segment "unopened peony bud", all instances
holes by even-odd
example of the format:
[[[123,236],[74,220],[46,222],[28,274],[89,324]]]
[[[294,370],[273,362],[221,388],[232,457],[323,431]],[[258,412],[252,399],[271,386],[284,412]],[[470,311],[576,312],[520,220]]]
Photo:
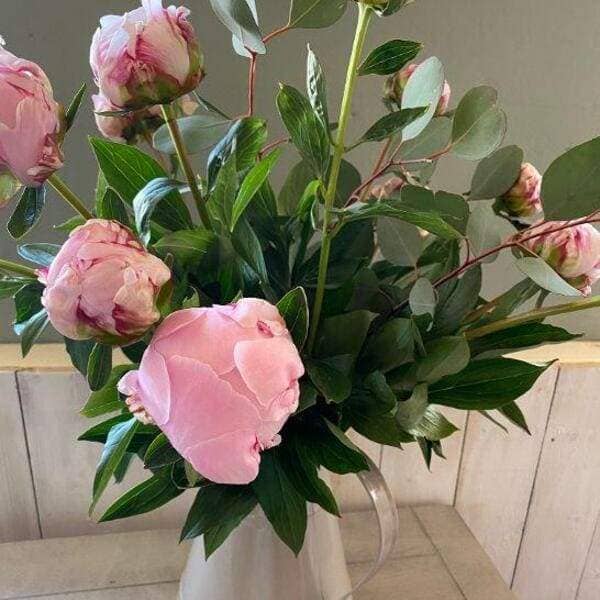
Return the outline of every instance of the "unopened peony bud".
[[[114,221],[94,219],[73,230],[50,266],[39,271],[39,280],[47,286],[41,300],[56,331],[73,340],[94,339],[108,343],[125,343],[139,338],[161,317],[155,303],[160,289],[171,277],[170,270],[160,259],[148,253],[129,229]]]
[[[385,101],[401,106],[402,96],[409,79],[419,65],[415,63],[411,63],[387,79],[384,88],[384,97]],[[440,116],[445,115],[448,111],[451,95],[451,88],[448,82],[444,81],[442,93],[436,109],[436,116]]]
[[[405,184],[405,180],[402,178],[397,176],[393,176],[383,183],[376,185],[371,188],[371,196],[378,200],[394,198]]]
[[[160,105],[137,111],[111,115],[97,113],[107,113],[119,110],[100,94],[93,96],[96,124],[99,130],[105,137],[114,141],[135,144],[140,136],[151,136],[164,122]],[[186,95],[177,100],[176,109],[184,116],[190,116],[197,110],[198,105],[190,96]]]
[[[93,39],[90,54],[90,62],[95,79],[101,93],[111,105],[119,109],[140,109],[159,104],[166,104],[191,91],[198,85],[203,75],[203,58],[193,29],[188,20],[189,12],[187,8],[170,6],[163,9],[162,0],[142,0],[142,7],[120,16],[111,15],[103,17]]]
[[[551,232],[567,222],[549,222],[533,229],[531,233],[539,233],[540,235],[524,243],[526,247],[539,256],[570,284],[588,296],[591,292],[591,287],[600,277],[600,233],[590,224],[579,225]]]
[[[230,305],[182,310],[171,314],[157,329],[143,357],[139,370],[127,373],[118,385],[119,391],[129,397],[129,407],[137,416],[142,409],[160,427],[176,450],[203,476],[218,484],[248,484],[258,476],[261,452],[280,443],[279,432],[299,405],[299,379],[305,373],[302,361],[283,320],[277,308],[264,300],[247,298]]]
[[[542,177],[536,168],[529,163],[524,163],[521,168],[519,177],[511,189],[499,199],[501,207],[505,209],[510,216],[519,217],[531,217],[536,215],[542,211],[541,193]]]
[[[45,73],[37,64],[17,57],[0,46],[0,171],[8,171],[24,185],[36,187],[40,185],[52,174],[63,166],[63,156],[60,148],[62,123],[62,108],[55,102],[51,85]]]

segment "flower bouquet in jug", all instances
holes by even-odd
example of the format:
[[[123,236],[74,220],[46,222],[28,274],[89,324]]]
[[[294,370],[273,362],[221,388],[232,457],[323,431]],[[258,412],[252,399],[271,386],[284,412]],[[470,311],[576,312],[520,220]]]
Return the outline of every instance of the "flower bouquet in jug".
[[[143,0],[141,6],[122,16],[104,16],[91,44],[91,67],[98,90],[92,100],[100,135],[89,139],[100,173],[80,197],[57,174],[68,159],[61,148],[87,93],[84,85],[66,110],[55,98],[43,68],[0,47],[0,195],[22,262],[0,260],[0,298],[15,298],[15,329],[26,355],[48,325],[62,335],[75,367],[86,376],[92,393],[81,414],[101,419],[79,439],[104,445],[93,483],[91,512],[113,478],[120,482],[132,460],[142,460],[148,477],[108,507],[99,519],[109,521],[149,512],[188,492],[196,495],[181,535],[185,539],[202,536],[209,557],[256,506],[261,507],[277,534],[297,554],[303,546],[309,502],[339,516],[335,495],[322,477],[324,470],[343,475],[370,470],[371,462],[350,439],[353,431],[377,443],[397,447],[418,443],[428,466],[457,428],[444,415],[443,407],[479,411],[494,421],[505,419],[527,432],[527,423],[518,401],[548,367],[503,356],[518,349],[577,337],[544,319],[600,305],[590,290],[600,275],[600,236],[593,224],[600,219],[600,137],[580,144],[556,159],[542,176],[518,146],[502,146],[508,122],[495,89],[479,85],[454,102],[439,58],[420,58],[421,43],[397,38],[370,49],[367,29],[405,9],[406,0],[308,2],[292,0],[288,22],[269,34],[262,34],[254,0],[210,0],[213,11],[233,36],[233,48],[249,65],[247,104],[218,107],[202,96],[205,60],[187,8],[163,7],[161,0]],[[273,92],[286,135],[278,140],[255,108],[254,87],[263,54],[275,51],[292,29],[332,27],[348,9],[358,14],[340,109],[327,103],[327,68],[309,47],[305,90],[282,83]],[[72,218],[56,227],[65,234],[63,246],[26,241],[44,210],[49,187],[75,210]],[[436,165],[450,155],[473,163],[473,177],[466,193],[432,189]],[[482,270],[502,252],[511,256],[521,281],[495,298],[482,291]],[[364,84],[381,89],[383,101],[369,116],[371,123],[359,137],[348,132],[354,89]],[[373,166],[362,174],[352,163],[354,149],[364,144],[373,149]],[[296,160],[279,190],[270,183],[284,153]]]

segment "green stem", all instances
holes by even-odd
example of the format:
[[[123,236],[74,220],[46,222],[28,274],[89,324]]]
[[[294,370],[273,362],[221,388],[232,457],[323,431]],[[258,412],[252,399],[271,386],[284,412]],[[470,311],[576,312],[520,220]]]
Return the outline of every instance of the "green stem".
[[[54,174],[49,177],[47,181],[64,200],[77,212],[86,219],[93,219],[94,217],[92,213],[88,210],[82,201],[60,178],[55,172]]]
[[[172,139],[175,146],[178,158],[188,183],[202,222],[206,229],[211,230],[212,228],[209,215],[195,174],[185,147],[172,105],[162,105],[163,116],[169,130]]]
[[[492,333],[516,326],[544,319],[549,317],[588,309],[596,307],[600,307],[600,296],[595,296],[574,301],[569,303],[553,306],[539,310],[533,310],[519,315],[494,322],[484,326],[466,331],[465,335],[467,339],[476,339]]]
[[[24,276],[30,278],[37,278],[37,275],[34,269],[11,261],[0,259],[0,270],[8,271],[16,274]]]
[[[311,318],[311,325],[308,346],[309,352],[313,349],[322,311],[332,239],[330,230],[331,214],[334,204],[343,156],[345,151],[345,137],[350,115],[352,99],[358,75],[358,69],[366,38],[369,23],[373,12],[371,8],[363,3],[358,3],[359,12],[354,41],[347,72],[338,125],[337,135],[330,173],[324,200],[323,235],[316,292]]]

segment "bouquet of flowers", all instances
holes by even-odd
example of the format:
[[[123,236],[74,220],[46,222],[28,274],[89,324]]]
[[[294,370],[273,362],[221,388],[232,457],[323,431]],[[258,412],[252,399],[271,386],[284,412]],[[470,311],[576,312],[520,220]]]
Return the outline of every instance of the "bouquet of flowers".
[[[600,235],[592,225],[600,219],[600,137],[584,143],[556,158],[542,177],[517,146],[502,146],[507,120],[493,87],[474,87],[453,107],[442,63],[435,56],[419,62],[420,42],[395,39],[368,50],[367,27],[400,12],[411,0],[291,0],[289,23],[264,36],[254,0],[209,0],[212,8],[233,37],[233,49],[249,63],[248,105],[234,118],[202,97],[204,58],[186,7],[163,7],[161,0],[142,0],[141,6],[122,16],[104,16],[91,44],[91,65],[98,92],[92,99],[101,136],[89,138],[100,171],[94,193],[81,200],[57,174],[66,159],[61,148],[85,95],[84,85],[66,110],[54,99],[51,84],[41,67],[0,47],[0,192],[2,205],[13,204],[7,227],[25,264],[1,259],[0,298],[15,298],[15,327],[25,355],[50,323],[63,337],[74,366],[86,376],[92,392],[81,414],[106,418],[79,438],[104,445],[93,483],[92,511],[113,477],[119,482],[133,459],[142,460],[149,477],[115,501],[100,518],[106,522],[152,511],[190,490],[196,495],[181,535],[185,540],[203,535],[208,557],[258,504],[279,536],[297,554],[303,546],[309,502],[339,516],[337,501],[321,473],[351,474],[370,469],[367,458],[348,436],[352,430],[375,442],[396,447],[418,443],[428,466],[434,454],[443,458],[443,441],[458,430],[438,407],[479,411],[494,421],[500,415],[527,432],[525,417],[516,402],[548,367],[502,356],[513,350],[577,337],[544,321],[548,317],[600,305],[590,288],[600,276]],[[356,10],[358,17],[339,114],[327,102],[326,68],[309,47],[305,91],[281,83],[275,99],[287,136],[272,140],[266,121],[254,113],[255,74],[272,41],[293,29],[330,27],[349,9]],[[77,213],[57,228],[66,234],[63,246],[21,242],[39,220],[50,185]],[[380,77],[384,100],[370,127],[356,140],[348,135],[353,92],[364,79],[372,85]],[[482,295],[482,268],[505,250],[511,253],[523,280],[494,299]],[[450,155],[473,163],[474,173],[467,193],[431,190],[430,182],[439,161]],[[374,147],[374,167],[362,176],[351,162],[353,149],[365,143]],[[298,156],[280,191],[269,182],[283,152]],[[189,156],[211,150],[204,168],[197,172]],[[113,349],[120,348],[129,361],[113,366]],[[568,296],[563,302],[546,304],[554,295]]]

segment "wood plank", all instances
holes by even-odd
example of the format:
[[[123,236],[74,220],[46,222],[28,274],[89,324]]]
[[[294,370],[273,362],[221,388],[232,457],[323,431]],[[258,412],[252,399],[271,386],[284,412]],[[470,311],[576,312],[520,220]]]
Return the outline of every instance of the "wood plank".
[[[422,454],[417,444],[406,444],[402,450],[389,447],[385,447],[383,452],[382,471],[397,502],[403,505],[428,503],[450,505],[454,503],[455,490],[460,461],[466,417],[466,412],[439,407],[441,411],[461,430],[449,438],[443,441],[443,445],[446,461],[434,456],[430,472],[426,467]]]
[[[79,416],[79,410],[88,396],[87,385],[79,373],[69,372],[20,372],[18,376],[24,413],[29,435],[32,466],[37,494],[43,537],[70,536],[105,532],[180,527],[193,497],[192,493],[183,494],[179,499],[156,511],[119,522],[100,524],[87,517],[94,471],[101,452],[102,445],[77,441],[77,436],[95,422]],[[109,485],[96,514],[101,514],[102,509],[132,486],[148,477],[140,462],[136,460],[121,485]]]
[[[600,597],[600,514],[596,521],[595,532],[586,561],[586,565],[579,585],[577,596],[577,600],[598,600]]]
[[[508,584],[512,581],[514,569],[545,431],[549,411],[559,368],[555,366],[545,373],[535,386],[519,403],[525,413],[532,435],[527,435],[499,417],[509,428],[508,435],[484,417],[476,413],[470,415],[461,464],[456,501],[456,508]]]
[[[0,542],[36,539],[40,537],[33,486],[18,394],[14,372],[0,372]]]
[[[515,596],[508,589],[498,572],[456,511],[453,507],[435,506],[418,506],[413,509],[425,531],[438,551],[448,570],[460,589],[466,600],[481,600],[485,599],[504,600],[516,600]],[[535,600],[549,600],[548,596],[538,595]]]
[[[600,500],[600,454],[597,449],[600,436],[600,369],[593,367],[562,366],[560,371],[544,443],[514,580],[514,591],[525,600],[543,598],[547,600],[572,600],[575,596],[593,534]]]
[[[141,597],[145,600],[174,600],[177,596],[179,584],[175,582],[162,584],[136,586],[107,590],[99,590],[79,592],[69,592],[68,594],[48,595],[31,597],[23,600],[127,600],[140,600]]]

